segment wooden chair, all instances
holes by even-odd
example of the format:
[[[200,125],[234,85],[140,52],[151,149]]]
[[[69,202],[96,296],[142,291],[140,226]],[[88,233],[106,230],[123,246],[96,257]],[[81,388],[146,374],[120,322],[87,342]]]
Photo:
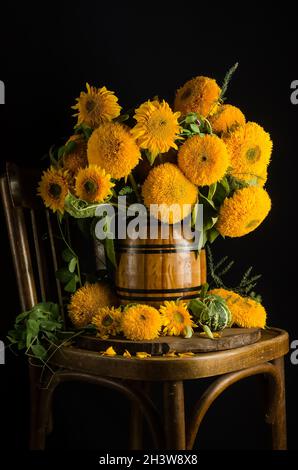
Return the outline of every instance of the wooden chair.
[[[244,378],[258,374],[267,376],[268,390],[266,420],[272,427],[272,449],[286,449],[286,422],[284,368],[284,356],[288,351],[288,334],[280,329],[275,328],[262,331],[262,338],[257,343],[227,351],[197,354],[192,357],[175,358],[163,357],[154,357],[141,360],[136,358],[112,357],[101,356],[96,352],[89,351],[70,346],[59,349],[51,359],[51,366],[54,370],[54,375],[49,374],[48,387],[40,387],[38,369],[30,366],[31,388],[31,431],[30,448],[35,449],[45,448],[46,436],[52,427],[51,410],[53,393],[59,384],[68,381],[83,381],[115,389],[130,399],[132,404],[131,435],[131,448],[136,449],[141,448],[141,423],[143,416],[148,424],[155,448],[160,449],[164,448],[173,450],[192,449],[201,423],[209,408],[219,395],[231,385]],[[21,170],[16,165],[8,164],[6,174],[1,179],[1,192],[22,309],[27,310],[39,301],[55,299],[53,290],[55,286],[58,302],[62,304],[61,284],[52,276],[58,265],[51,219],[49,213],[44,209],[36,196],[36,186],[40,175],[37,171]],[[184,381],[203,378],[215,377],[214,381],[194,405],[189,420],[185,420]],[[161,382],[163,390],[163,412],[161,418],[152,402],[148,388],[144,385],[152,382]],[[52,274],[45,257],[50,251],[52,260]],[[42,217],[49,237],[42,237]]]

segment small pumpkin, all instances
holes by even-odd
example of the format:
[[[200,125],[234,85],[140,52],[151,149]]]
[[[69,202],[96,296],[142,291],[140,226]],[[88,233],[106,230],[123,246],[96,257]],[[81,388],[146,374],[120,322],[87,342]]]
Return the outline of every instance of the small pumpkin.
[[[197,298],[190,301],[187,308],[191,311],[194,321],[201,327],[208,337],[212,339],[214,338],[212,332],[222,331],[225,328],[231,325],[232,321],[232,316],[230,311],[224,299],[214,294],[208,294],[208,293],[201,298]]]

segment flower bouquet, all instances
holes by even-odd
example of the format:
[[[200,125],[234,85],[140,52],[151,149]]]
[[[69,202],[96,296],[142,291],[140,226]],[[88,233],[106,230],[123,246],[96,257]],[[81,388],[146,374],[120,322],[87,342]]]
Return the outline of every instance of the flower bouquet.
[[[60,147],[51,147],[49,154],[51,165],[42,175],[37,191],[46,207],[57,214],[60,229],[65,244],[62,255],[66,265],[58,270],[57,275],[69,297],[67,301],[69,316],[75,328],[83,330],[91,325],[102,339],[121,335],[130,340],[153,340],[161,335],[191,336],[196,326],[208,337],[213,338],[226,327],[234,324],[243,327],[265,327],[266,313],[253,289],[258,276],[251,276],[251,268],[247,271],[239,285],[231,289],[224,284],[222,276],[231,266],[225,258],[216,264],[208,247],[208,265],[210,277],[210,287],[201,276],[201,288],[187,301],[182,296],[174,300],[160,299],[160,306],[146,302],[118,302],[109,268],[91,279],[82,279],[79,267],[80,261],[66,237],[64,228],[70,220],[84,221],[97,239],[105,245],[107,267],[117,269],[117,255],[114,242],[119,238],[115,222],[135,204],[144,209],[143,220],[148,221],[148,210],[152,220],[171,228],[183,225],[193,230],[196,256],[219,237],[241,237],[256,229],[268,215],[271,205],[270,197],[264,188],[272,150],[270,135],[259,124],[246,120],[243,112],[234,105],[226,103],[226,94],[229,83],[238,63],[227,72],[221,88],[213,78],[198,76],[186,82],[177,92],[172,106],[157,96],[136,107],[133,111],[123,112],[114,93],[105,87],[97,88],[87,84],[87,90],[81,92],[74,106],[76,121],[73,133]]]

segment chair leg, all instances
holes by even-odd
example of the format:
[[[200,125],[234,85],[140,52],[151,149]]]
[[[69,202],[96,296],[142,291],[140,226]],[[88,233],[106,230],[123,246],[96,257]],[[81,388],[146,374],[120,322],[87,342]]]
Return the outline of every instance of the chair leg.
[[[30,424],[29,445],[29,449],[32,450],[36,449],[37,441],[37,436],[38,418],[39,408],[40,394],[39,385],[40,370],[36,367],[29,365],[29,370],[30,392]]]
[[[130,449],[133,450],[142,450],[143,438],[143,416],[140,408],[138,404],[137,403],[132,401],[131,404],[130,428]]]
[[[273,414],[273,418],[271,423],[272,437],[272,448],[275,450],[287,450],[287,440],[286,417],[285,385],[284,370],[284,356],[273,361],[272,362],[277,369],[279,373],[279,386],[275,387],[271,383],[269,392],[273,399],[274,407]]]
[[[170,382],[164,382],[163,389],[164,426],[166,443],[166,449],[171,450],[186,450],[185,422],[184,390],[183,381],[178,381],[176,382],[172,381]]]

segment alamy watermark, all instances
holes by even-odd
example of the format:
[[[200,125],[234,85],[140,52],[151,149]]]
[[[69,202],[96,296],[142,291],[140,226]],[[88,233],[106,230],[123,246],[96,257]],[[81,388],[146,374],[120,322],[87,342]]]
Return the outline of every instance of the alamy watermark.
[[[5,364],[5,349],[4,342],[0,340],[0,365],[3,364]]]
[[[170,227],[174,221],[179,221],[173,224],[175,228],[172,232],[173,239],[181,239],[181,237],[192,242],[198,248],[203,241],[203,204],[197,204],[194,207],[189,204],[180,205],[176,204],[169,205],[163,204],[151,204],[149,210],[144,204],[137,203],[126,206],[126,196],[119,196],[117,206],[117,215],[114,205],[108,203],[99,205],[96,209],[95,215],[99,218],[95,228],[95,234],[98,240],[111,239],[115,239],[122,240],[128,238],[132,240],[141,239],[155,239],[160,238],[167,239],[170,235]]]
[[[290,96],[290,100],[293,105],[297,105],[298,103],[298,80],[293,80],[291,83],[290,88],[293,90]]]
[[[0,80],[0,104],[5,104],[5,87],[4,82]]]

